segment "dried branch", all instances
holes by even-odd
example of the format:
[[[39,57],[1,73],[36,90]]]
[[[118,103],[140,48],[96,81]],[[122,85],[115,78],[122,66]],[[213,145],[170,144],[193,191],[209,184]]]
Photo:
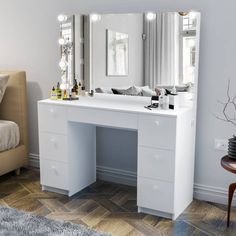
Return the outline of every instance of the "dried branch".
[[[235,126],[236,126],[236,118],[231,118],[227,115],[227,107],[231,104],[232,104],[235,110],[235,114],[236,112],[236,94],[231,100],[230,93],[230,80],[228,81],[227,92],[227,102],[223,102],[218,100],[217,102],[221,104],[222,106],[223,104],[223,111],[222,111],[224,118],[217,116],[216,117],[217,119],[230,123]],[[233,116],[235,117],[235,115]]]

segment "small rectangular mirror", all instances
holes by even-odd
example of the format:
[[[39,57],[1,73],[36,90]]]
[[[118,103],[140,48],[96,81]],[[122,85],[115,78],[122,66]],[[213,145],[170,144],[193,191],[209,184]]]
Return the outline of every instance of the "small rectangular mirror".
[[[107,76],[127,76],[128,74],[128,34],[117,32],[107,29],[106,32],[106,48],[107,46],[106,57],[107,61],[106,64],[107,72]]]

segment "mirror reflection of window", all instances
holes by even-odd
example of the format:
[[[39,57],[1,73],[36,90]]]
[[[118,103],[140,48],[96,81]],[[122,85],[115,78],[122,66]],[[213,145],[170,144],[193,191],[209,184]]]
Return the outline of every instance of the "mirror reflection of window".
[[[107,30],[107,76],[124,76],[128,75],[128,35],[126,34],[113,31]]]
[[[195,70],[196,50],[196,30],[197,18],[197,14],[193,12],[189,12],[186,16],[183,17],[183,22],[182,41],[183,65],[182,69],[183,69],[182,79],[182,83],[185,84],[194,83]]]

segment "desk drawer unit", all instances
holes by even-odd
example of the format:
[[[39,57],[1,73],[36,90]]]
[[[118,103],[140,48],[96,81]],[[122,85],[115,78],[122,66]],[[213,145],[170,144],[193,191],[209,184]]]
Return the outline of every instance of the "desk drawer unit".
[[[61,106],[51,105],[39,104],[38,107],[39,128],[40,132],[50,132],[60,134],[66,134],[67,126],[67,110],[65,107]]]
[[[174,174],[175,160],[174,151],[156,149],[154,148],[148,148],[140,146],[138,148],[138,176],[141,177],[145,177],[149,178],[162,180],[172,182],[174,181]]]
[[[41,174],[40,179],[41,177],[41,184],[47,186],[60,189],[67,190],[69,189],[68,169],[68,165],[64,163],[53,161],[48,160],[40,159],[40,166]]]
[[[141,115],[139,116],[138,139],[138,145],[163,149],[175,150],[176,128],[176,117],[160,116],[145,115]]]
[[[50,160],[58,161],[68,163],[67,144],[67,137],[64,135],[55,134],[51,133],[40,133],[40,158]]]
[[[138,206],[158,211],[160,211],[169,213],[173,213],[174,195],[174,187],[173,183],[145,178],[139,177],[138,178],[138,184],[141,188],[138,188],[137,201]]]

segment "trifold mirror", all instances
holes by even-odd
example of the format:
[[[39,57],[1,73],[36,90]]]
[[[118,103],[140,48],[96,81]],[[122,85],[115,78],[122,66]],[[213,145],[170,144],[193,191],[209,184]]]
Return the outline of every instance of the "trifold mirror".
[[[171,88],[175,86],[178,91],[192,91],[196,83],[198,66],[200,13],[196,12],[174,12],[154,13],[123,14],[104,14],[76,15],[66,18],[61,26],[61,35],[64,41],[69,41],[69,55],[66,56],[67,64],[67,69],[64,73],[72,84],[74,79],[79,80],[83,85],[87,91],[92,89],[99,93],[103,93],[150,96],[154,94],[157,87]],[[63,68],[63,59],[60,64]],[[64,57],[63,50],[62,51],[62,58]],[[62,47],[63,49],[63,42],[61,42]]]

